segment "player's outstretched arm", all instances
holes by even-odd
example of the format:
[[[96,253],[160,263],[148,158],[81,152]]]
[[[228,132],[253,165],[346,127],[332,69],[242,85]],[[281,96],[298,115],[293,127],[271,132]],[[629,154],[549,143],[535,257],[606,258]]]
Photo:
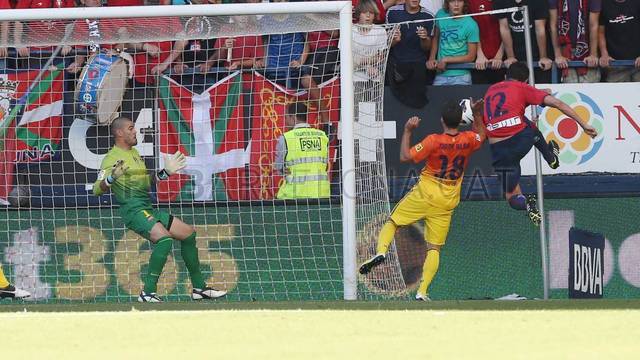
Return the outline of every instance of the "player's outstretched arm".
[[[125,174],[129,167],[125,164],[123,160],[119,160],[109,169],[103,169],[98,176],[98,178],[93,186],[93,191],[94,195],[99,196],[109,191],[112,184],[120,177]]]
[[[593,138],[598,135],[597,130],[585,121],[569,106],[567,104],[551,95],[547,95],[544,99],[543,104],[546,106],[550,106],[556,108],[572,119],[578,123],[587,134]]]
[[[185,168],[187,161],[185,155],[178,151],[172,155],[164,155],[164,168],[157,172],[156,176],[158,180],[166,180],[170,176]]]
[[[484,114],[484,99],[482,98],[475,101],[471,99],[472,103],[471,108],[472,106],[473,115],[474,119],[473,124],[473,131],[477,133],[480,137],[482,143],[486,138],[486,134],[485,134],[483,118]]]
[[[401,141],[400,162],[407,162],[412,161],[410,150],[411,146],[410,147],[411,137],[412,133],[415,128],[417,128],[421,120],[421,119],[416,116],[412,116],[414,117],[409,118],[405,124],[405,127]]]

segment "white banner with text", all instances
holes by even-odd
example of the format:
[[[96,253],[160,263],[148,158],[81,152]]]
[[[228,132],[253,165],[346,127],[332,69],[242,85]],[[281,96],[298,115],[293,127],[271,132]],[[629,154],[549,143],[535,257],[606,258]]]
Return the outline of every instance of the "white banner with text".
[[[580,117],[598,130],[598,137],[592,138],[585,134],[577,123],[557,109],[549,107],[538,107],[538,113],[540,114],[538,126],[547,141],[554,139],[560,146],[560,168],[553,170],[543,163],[543,174],[564,174],[594,172],[621,173],[640,173],[640,83],[596,83],[594,84],[564,84],[538,85],[538,88],[551,88],[552,94],[572,107]],[[534,151],[530,151],[521,163],[523,175],[535,175]]]

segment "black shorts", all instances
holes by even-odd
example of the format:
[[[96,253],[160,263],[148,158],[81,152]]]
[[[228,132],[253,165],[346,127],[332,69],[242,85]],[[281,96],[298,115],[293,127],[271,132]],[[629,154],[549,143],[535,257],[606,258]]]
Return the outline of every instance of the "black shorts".
[[[534,137],[535,133],[531,127],[527,127],[510,138],[490,145],[492,156],[492,162],[494,167],[506,167],[520,164],[520,160],[526,156],[533,146],[535,141]]]
[[[536,132],[532,127],[528,126],[510,138],[490,145],[492,156],[492,164],[502,183],[503,191],[508,192],[513,192],[516,187],[519,183],[521,172],[520,161],[526,156],[533,146],[535,142]]]
[[[306,59],[305,65],[311,67],[311,75],[316,83],[318,85],[331,79],[338,73],[339,67],[339,49],[336,47],[331,47],[320,48]]]

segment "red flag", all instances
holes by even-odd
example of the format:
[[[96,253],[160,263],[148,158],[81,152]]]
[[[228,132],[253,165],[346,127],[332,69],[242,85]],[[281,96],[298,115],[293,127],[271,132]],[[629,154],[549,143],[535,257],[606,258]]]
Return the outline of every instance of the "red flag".
[[[308,93],[304,91],[296,91],[287,89],[267,79],[261,74],[254,72],[253,85],[254,106],[252,114],[250,168],[250,198],[256,200],[265,200],[274,198],[282,181],[282,177],[274,173],[273,168],[277,140],[284,132],[284,114],[288,104],[300,101],[306,102],[308,107],[308,121],[313,127],[319,120],[318,110],[308,102]],[[318,85],[322,95],[322,99],[329,112],[329,117],[334,129],[337,129],[337,124],[340,116],[339,112],[340,106],[339,100],[340,94],[339,77],[334,77],[326,82]],[[337,143],[336,139],[331,139],[329,153],[329,170],[330,172],[336,155]]]
[[[0,74],[0,200],[6,199],[12,188],[15,168],[15,164],[22,162],[26,163],[50,159],[59,148],[62,136],[63,82],[63,74],[60,68],[50,72],[45,72],[38,83],[34,86],[29,94],[26,93],[32,82],[38,75],[39,70],[14,72],[9,74]],[[23,102],[16,102],[27,94]]]

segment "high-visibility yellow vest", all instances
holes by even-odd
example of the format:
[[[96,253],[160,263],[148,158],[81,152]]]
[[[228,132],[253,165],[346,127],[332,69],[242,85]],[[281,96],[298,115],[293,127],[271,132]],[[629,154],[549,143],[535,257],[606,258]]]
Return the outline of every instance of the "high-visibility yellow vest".
[[[323,131],[308,127],[299,127],[286,132],[284,136],[287,148],[287,153],[284,160],[285,170],[285,179],[277,194],[277,199],[325,198],[330,196],[330,187],[327,170],[328,166],[328,137]]]

